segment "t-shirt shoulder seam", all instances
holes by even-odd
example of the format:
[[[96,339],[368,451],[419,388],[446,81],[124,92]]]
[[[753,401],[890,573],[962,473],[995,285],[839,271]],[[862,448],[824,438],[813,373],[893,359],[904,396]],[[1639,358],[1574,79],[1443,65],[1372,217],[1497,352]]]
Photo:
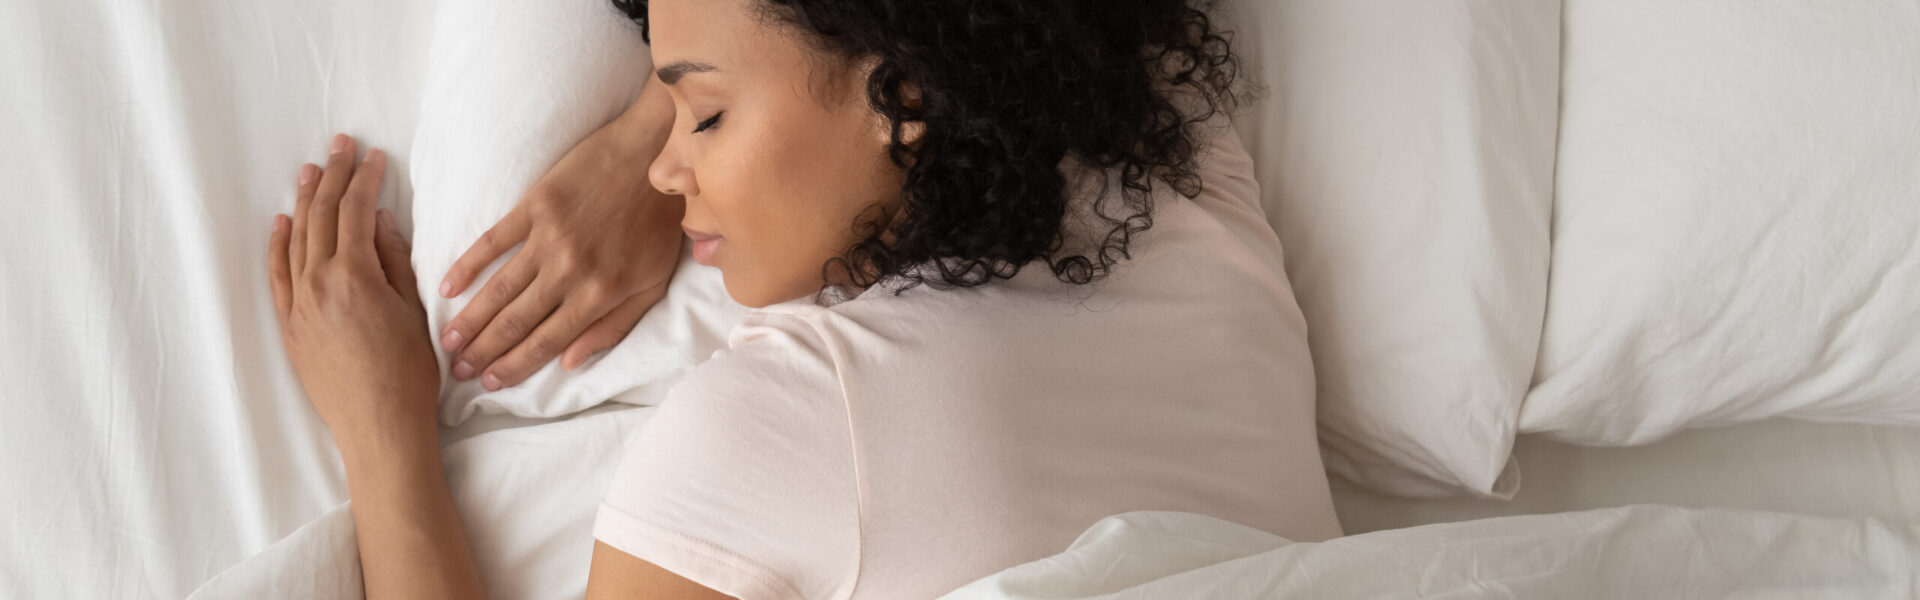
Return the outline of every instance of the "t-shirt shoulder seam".
[[[859,444],[856,435],[854,411],[843,366],[848,362],[826,329],[817,320],[818,311],[810,311],[805,314],[784,312],[770,313],[785,316],[804,324],[812,336],[818,340],[832,367],[846,428],[850,470],[853,481],[855,504],[854,526],[856,535],[852,569],[852,580],[848,588],[849,597],[858,587],[864,564],[864,536],[867,496],[864,491],[859,458]]]

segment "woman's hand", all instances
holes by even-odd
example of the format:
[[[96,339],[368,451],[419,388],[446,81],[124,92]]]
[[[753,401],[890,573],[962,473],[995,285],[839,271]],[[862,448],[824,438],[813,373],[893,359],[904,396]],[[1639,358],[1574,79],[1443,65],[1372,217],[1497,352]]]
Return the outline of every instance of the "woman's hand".
[[[435,420],[439,375],[405,240],[400,236],[389,213],[375,210],[388,158],[372,149],[356,170],[353,140],[341,134],[334,138],[325,170],[310,164],[301,166],[294,218],[276,215],[268,253],[272,290],[285,344],[309,398],[331,430],[344,462],[367,597],[432,598],[480,598],[486,595],[444,473]]]
[[[334,138],[326,168],[304,164],[300,172],[294,216],[276,215],[268,253],[272,290],[286,347],[308,397],[346,454],[352,438],[375,430],[435,433],[435,415],[440,380],[422,304],[417,294],[407,243],[396,230],[390,213],[375,210],[388,159],[378,150],[372,150],[356,170],[353,140],[342,134]]]
[[[525,243],[521,250],[489,279],[466,307],[439,333],[440,344],[453,356],[451,374],[462,381],[478,376],[489,391],[521,382],[554,358],[561,357],[563,368],[574,369],[593,354],[617,345],[663,295],[678,263],[684,205],[677,197],[662,195],[648,181],[647,170],[663,145],[673,117],[671,102],[659,85],[649,85],[629,111],[580,142],[525,195],[517,207],[488,231],[451,267],[438,291],[449,299],[464,292],[482,270],[515,245]]]

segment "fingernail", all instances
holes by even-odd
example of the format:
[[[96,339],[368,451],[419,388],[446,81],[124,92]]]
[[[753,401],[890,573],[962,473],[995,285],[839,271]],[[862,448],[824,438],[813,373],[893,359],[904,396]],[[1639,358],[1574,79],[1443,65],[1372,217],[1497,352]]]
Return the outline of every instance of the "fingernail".
[[[496,376],[491,373],[488,373],[482,377],[482,387],[488,391],[497,391],[502,387],[500,382]]]
[[[307,185],[316,179],[318,174],[318,167],[312,164],[304,164],[299,172],[298,179],[299,185]]]
[[[439,293],[445,298],[453,298],[453,287],[450,281],[443,281],[439,289]]]
[[[474,373],[473,367],[465,361],[457,362],[453,369],[453,374],[457,380],[466,380],[472,378]]]
[[[346,150],[349,140],[348,136],[344,134],[336,134],[332,141],[331,153],[336,154],[340,153]]]
[[[276,232],[284,231],[287,227],[287,217],[282,214],[276,214],[273,223],[273,230]]]
[[[380,159],[384,157],[384,153],[376,148],[368,151],[364,159],[365,162],[371,162]]]
[[[456,330],[449,330],[443,337],[442,342],[445,349],[450,352],[455,352],[459,350],[459,346],[463,339],[462,334]],[[471,372],[471,367],[469,366],[467,371]],[[463,379],[468,376],[462,376]]]
[[[377,217],[379,222],[387,231],[397,233],[397,225],[390,211],[384,208],[377,211]]]

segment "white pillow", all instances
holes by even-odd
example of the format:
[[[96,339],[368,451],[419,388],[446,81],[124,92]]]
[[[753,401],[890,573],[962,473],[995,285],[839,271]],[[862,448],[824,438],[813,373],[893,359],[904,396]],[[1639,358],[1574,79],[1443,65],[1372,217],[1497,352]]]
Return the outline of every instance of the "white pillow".
[[[512,209],[531,185],[581,139],[626,109],[651,71],[650,57],[637,28],[605,0],[477,0],[445,6],[436,22],[419,122],[410,157],[413,192],[414,261],[432,329],[436,334],[482,286],[476,282],[459,299],[442,299],[436,290],[447,269],[486,230]],[[441,406],[442,422],[454,426],[475,414],[509,413],[528,417],[553,417],[574,413],[611,398],[638,403],[655,403],[670,385],[725,344],[725,333],[748,312],[727,296],[717,271],[693,264],[684,253],[667,295],[623,342],[570,374],[553,361],[519,385],[488,393],[474,380],[460,382],[446,377]],[[510,252],[482,274],[482,282],[514,255]],[[450,358],[436,346],[444,376]]]
[[[1565,91],[1551,292],[1536,384],[1522,408],[1522,429],[1578,443],[1617,445],[1648,443],[1683,428],[1725,425],[1774,417],[1843,422],[1920,425],[1920,159],[1920,6],[1908,0],[1772,3],[1733,1],[1576,0],[1568,3]]]
[[[1383,0],[1242,0],[1227,7],[1223,25],[1236,31],[1235,48],[1270,95],[1252,109],[1242,134],[1257,162],[1267,215],[1286,248],[1287,270],[1307,322],[1319,389],[1321,440],[1329,471],[1340,479],[1386,493],[1428,496],[1468,493],[1508,498],[1518,483],[1508,469],[1519,407],[1533,367],[1545,300],[1558,85],[1560,0],[1399,2]]]

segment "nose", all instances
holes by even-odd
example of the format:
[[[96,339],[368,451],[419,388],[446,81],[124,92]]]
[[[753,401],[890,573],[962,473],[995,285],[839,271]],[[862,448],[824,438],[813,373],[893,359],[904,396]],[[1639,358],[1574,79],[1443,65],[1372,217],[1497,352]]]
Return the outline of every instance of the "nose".
[[[692,170],[685,159],[682,151],[681,134],[677,130],[671,135],[660,153],[649,167],[648,175],[651,184],[663,194],[681,196],[697,192]]]

